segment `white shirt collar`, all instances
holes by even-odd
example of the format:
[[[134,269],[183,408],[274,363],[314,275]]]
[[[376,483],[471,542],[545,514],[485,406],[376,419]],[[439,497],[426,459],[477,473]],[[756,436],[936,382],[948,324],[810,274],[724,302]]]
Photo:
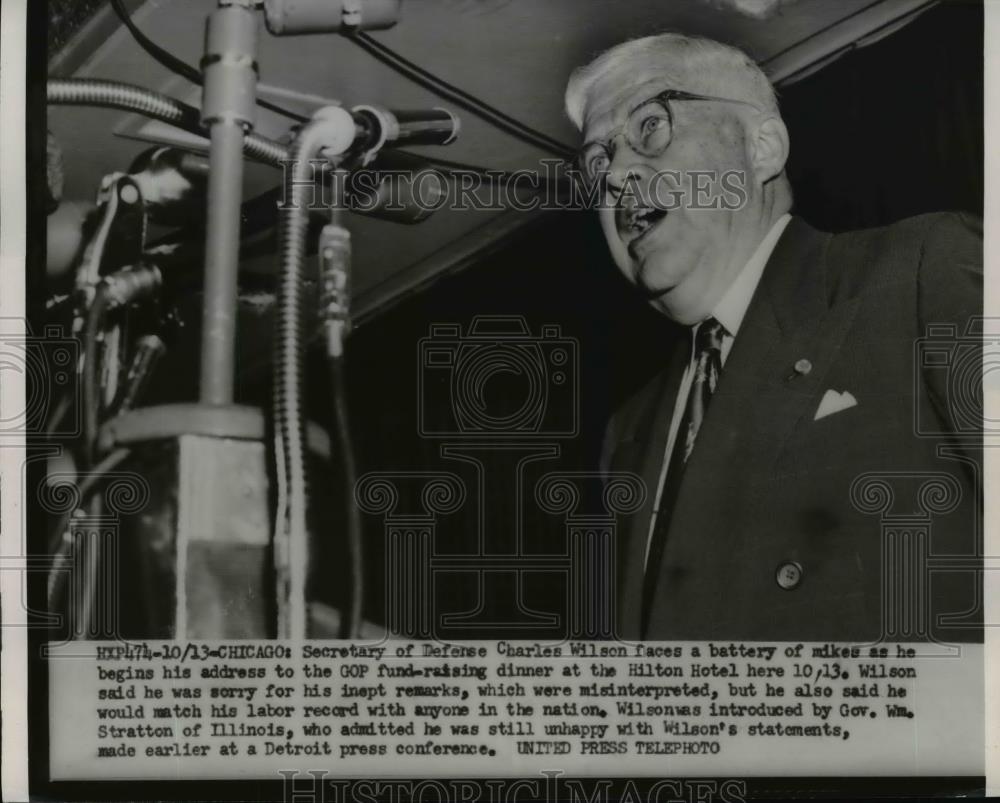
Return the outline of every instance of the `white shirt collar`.
[[[764,269],[785,228],[791,220],[791,215],[786,213],[778,219],[715,307],[712,314],[716,320],[724,326],[729,335],[736,336],[747,311]]]

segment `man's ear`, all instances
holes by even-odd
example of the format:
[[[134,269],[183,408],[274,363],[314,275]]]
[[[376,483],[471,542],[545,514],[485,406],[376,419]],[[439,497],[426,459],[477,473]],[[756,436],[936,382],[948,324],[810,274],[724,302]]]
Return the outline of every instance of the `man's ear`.
[[[773,116],[767,118],[758,124],[751,137],[751,163],[757,180],[763,185],[783,172],[790,150],[790,142],[787,129],[780,117]]]

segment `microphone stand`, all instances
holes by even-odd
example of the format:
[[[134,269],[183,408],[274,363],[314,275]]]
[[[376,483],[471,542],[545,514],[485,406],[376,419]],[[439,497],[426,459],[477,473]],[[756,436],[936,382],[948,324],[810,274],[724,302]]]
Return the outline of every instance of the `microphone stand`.
[[[158,576],[172,579],[172,611],[153,610],[149,634],[179,639],[304,638],[309,636],[308,572],[310,567],[307,464],[311,454],[330,459],[330,437],[305,418],[303,280],[309,212],[306,202],[316,184],[312,169],[318,158],[337,171],[360,152],[362,165],[369,164],[386,144],[449,144],[458,133],[458,119],[441,108],[417,113],[391,112],[376,106],[321,108],[297,135],[285,164],[286,186],[279,212],[280,241],[276,337],[273,429],[262,410],[235,404],[236,324],[244,146],[255,125],[258,11],[263,4],[271,33],[302,33],[344,26],[359,7],[365,11],[359,24],[386,27],[395,21],[399,0],[370,0],[370,4],[269,0],[218,0],[218,8],[208,17],[201,122],[210,135],[199,402],[132,409],[105,423],[97,437],[100,454],[131,448],[140,469],[177,490],[163,494],[158,515],[137,517],[121,529],[138,529],[134,538],[123,532],[122,544],[138,544],[154,553]],[[335,383],[335,417],[340,449],[350,448],[341,380],[343,345],[349,322],[350,238],[341,221],[345,198],[338,193],[332,220],[319,239],[322,294],[319,308]],[[348,533],[353,593],[343,634],[357,636],[360,624],[360,519],[351,490],[348,496]],[[172,544],[161,544],[163,530],[176,532]],[[348,477],[354,473],[351,455],[343,455]],[[268,464],[273,464],[277,488],[270,487]],[[164,453],[172,462],[164,477]]]

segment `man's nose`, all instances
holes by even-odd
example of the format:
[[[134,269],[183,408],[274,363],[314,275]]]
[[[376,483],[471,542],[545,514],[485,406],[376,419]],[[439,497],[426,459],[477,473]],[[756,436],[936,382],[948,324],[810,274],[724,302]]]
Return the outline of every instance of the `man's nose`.
[[[620,194],[633,173],[635,166],[635,155],[628,146],[624,139],[620,139],[617,145],[613,146],[612,158],[608,166],[607,181],[608,188],[616,197]]]
[[[607,172],[607,185],[611,193],[616,197],[621,197],[625,186],[631,181],[637,187],[643,186],[642,179],[646,176],[647,180],[652,169],[642,163],[641,157],[630,148],[623,139],[615,149]],[[636,200],[633,194],[624,194],[631,198],[633,204]]]

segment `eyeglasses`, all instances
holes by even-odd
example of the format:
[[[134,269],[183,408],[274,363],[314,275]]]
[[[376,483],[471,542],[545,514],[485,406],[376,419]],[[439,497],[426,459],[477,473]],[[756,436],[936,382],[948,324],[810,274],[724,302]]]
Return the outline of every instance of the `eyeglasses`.
[[[579,156],[579,167],[586,182],[592,183],[606,176],[614,155],[612,144],[619,135],[623,134],[630,149],[643,157],[657,157],[663,154],[671,143],[673,132],[673,119],[668,103],[673,100],[696,101],[711,101],[733,103],[758,108],[754,104],[741,100],[696,94],[678,90],[666,90],[640,104],[630,112],[625,124],[617,128],[603,141],[592,141],[584,145]]]

